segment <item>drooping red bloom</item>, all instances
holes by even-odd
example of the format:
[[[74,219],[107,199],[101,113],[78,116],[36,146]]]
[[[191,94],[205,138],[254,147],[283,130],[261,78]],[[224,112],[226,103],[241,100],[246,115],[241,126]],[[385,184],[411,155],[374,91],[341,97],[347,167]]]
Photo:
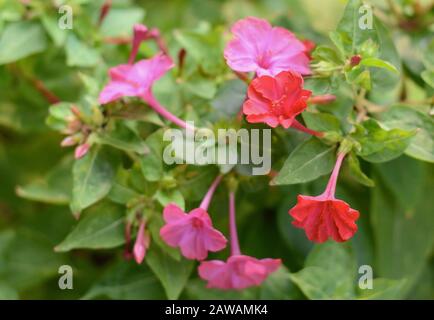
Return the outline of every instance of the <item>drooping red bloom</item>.
[[[306,109],[307,105],[307,101],[311,95],[311,91],[303,89],[303,78],[296,73],[284,71],[274,77],[268,76],[262,76],[254,79],[251,83],[248,89],[248,98],[243,105],[243,112],[246,116],[247,121],[251,123],[265,123],[274,128],[280,125],[287,129],[295,122],[295,117]]]
[[[346,154],[340,153],[324,193],[316,197],[300,195],[298,196],[296,206],[289,210],[289,214],[294,218],[293,225],[299,228],[303,228],[309,240],[320,243],[327,241],[330,238],[338,242],[342,242],[351,238],[357,232],[357,226],[355,222],[359,217],[359,212],[349,206],[346,202],[335,198],[335,191],[337,179],[342,162]]]

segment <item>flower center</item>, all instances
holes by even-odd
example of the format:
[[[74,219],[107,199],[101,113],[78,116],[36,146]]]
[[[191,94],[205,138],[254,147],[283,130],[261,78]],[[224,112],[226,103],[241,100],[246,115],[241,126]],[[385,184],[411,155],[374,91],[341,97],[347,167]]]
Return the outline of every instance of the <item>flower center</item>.
[[[197,229],[199,229],[203,227],[203,223],[201,219],[197,218],[193,218],[192,221],[192,226]]]
[[[257,61],[258,66],[264,69],[268,69],[269,68],[271,64],[271,61],[272,53],[270,49],[259,55]]]
[[[275,100],[271,102],[271,109],[272,113],[278,116],[283,114],[283,107],[287,98],[287,96],[288,95],[284,94],[277,100]]]

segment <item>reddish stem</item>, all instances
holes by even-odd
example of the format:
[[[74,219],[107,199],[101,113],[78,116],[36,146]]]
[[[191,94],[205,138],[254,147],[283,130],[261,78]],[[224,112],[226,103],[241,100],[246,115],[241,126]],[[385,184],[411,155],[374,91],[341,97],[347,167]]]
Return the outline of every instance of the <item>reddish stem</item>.
[[[337,181],[341,166],[344,158],[346,154],[344,153],[339,153],[333,170],[327,185],[326,189],[322,195],[326,198],[330,199],[334,199],[335,197],[335,193]]]
[[[152,93],[148,93],[147,95],[142,98],[158,113],[166,119],[179,126],[184,129],[194,131],[194,126],[192,126],[177,117],[170,112],[163,106],[153,97]]]
[[[214,193],[222,178],[222,175],[218,175],[213,182],[209,188],[201,203],[199,207],[204,210],[207,211],[209,207],[209,205],[212,199]]]
[[[231,255],[240,255],[241,253],[238,238],[236,223],[236,219],[235,200],[235,194],[232,190],[229,194],[229,221],[230,233],[231,251]]]
[[[310,128],[307,128],[295,119],[294,120],[291,126],[293,128],[311,135],[319,137],[323,137],[324,135],[324,133],[309,129]]]

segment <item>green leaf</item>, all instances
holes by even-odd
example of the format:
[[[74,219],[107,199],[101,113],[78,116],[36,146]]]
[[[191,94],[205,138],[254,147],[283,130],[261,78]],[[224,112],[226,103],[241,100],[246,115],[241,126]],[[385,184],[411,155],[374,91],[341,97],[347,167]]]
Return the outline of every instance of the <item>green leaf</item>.
[[[53,16],[43,15],[41,19],[42,24],[45,30],[51,38],[56,46],[58,47],[62,46],[65,42],[68,34],[68,30],[63,29],[59,28],[58,24],[58,20],[54,17]]]
[[[429,85],[433,88],[434,88],[434,71],[432,70],[426,70],[421,73],[421,75],[422,79]]]
[[[155,197],[160,204],[164,207],[169,203],[173,203],[177,204],[183,211],[185,208],[185,203],[184,198],[180,190],[178,189],[170,189],[168,190],[158,190],[156,194],[155,193]]]
[[[316,138],[311,138],[299,145],[291,154],[287,159],[279,173],[272,181],[273,185],[293,184],[302,183],[314,180],[319,177],[328,173],[332,170],[335,160],[335,146],[328,146],[324,144]]]
[[[0,282],[0,300],[18,300],[19,298],[18,292],[13,288],[6,284],[4,284]]]
[[[360,64],[363,65],[370,67],[372,67],[383,68],[396,73],[400,73],[399,72],[395,66],[388,62],[378,58],[374,58],[370,57],[372,58],[363,58]]]
[[[4,29],[0,39],[0,65],[17,61],[30,55],[44,51],[47,45],[46,37],[42,27],[37,23],[28,21],[24,21],[10,24]]]
[[[390,129],[417,130],[416,136],[411,141],[405,152],[408,155],[417,159],[430,162],[434,162],[434,120],[429,116],[408,106],[402,105],[391,106],[389,110],[381,114],[382,125]]]
[[[112,162],[113,162],[108,153],[103,149],[97,147],[91,149],[84,157],[75,161],[73,168],[73,183],[71,209],[74,214],[78,214],[84,209],[95,203],[105,197],[109,192],[113,182],[114,172]]]
[[[70,158],[65,158],[43,178],[32,182],[26,185],[20,186],[17,187],[16,191],[19,196],[30,200],[43,202],[53,204],[68,204],[71,197],[72,179],[71,172],[72,162]]]
[[[360,289],[358,290],[359,292],[358,299],[365,300],[393,300],[404,299],[406,279],[396,280],[378,278],[373,280],[373,288],[364,290]]]
[[[168,298],[172,300],[178,298],[184,288],[193,269],[194,263],[193,261],[184,259],[177,261],[172,258],[166,253],[154,245],[149,251],[146,257],[146,261],[147,263],[154,273],[160,280]]]
[[[302,115],[305,122],[308,128],[311,129],[322,132],[333,131],[337,132],[341,132],[340,123],[339,119],[332,114],[322,113],[303,112]]]
[[[116,300],[138,300],[161,299],[165,298],[164,292],[158,280],[146,266],[140,266],[133,262],[120,261],[105,272],[103,276],[97,281],[92,286],[85,294],[82,299],[108,298]]]
[[[129,152],[134,152],[138,154],[143,155],[149,152],[149,151],[145,143],[129,126],[122,122],[118,121],[113,129],[105,131],[99,134],[96,138],[99,143],[109,145],[122,150]]]
[[[137,7],[130,7],[126,8],[112,8],[107,15],[104,20],[100,28],[101,35],[104,37],[124,37],[132,35],[132,32],[134,24],[142,22],[145,15],[145,11],[141,8]]]
[[[113,248],[121,245],[125,242],[124,233],[124,213],[122,207],[108,202],[103,202],[88,209],[75,227],[60,244],[56,246],[55,250],[59,252],[66,252],[75,249],[102,249]]]
[[[352,152],[347,156],[347,161],[350,171],[351,174],[354,179],[360,183],[368,187],[374,187],[375,185],[374,181],[367,176],[366,175],[362,170],[360,166],[360,163],[356,155]]]
[[[353,285],[355,274],[355,262],[353,257],[348,251],[343,244],[332,242],[327,242],[320,245],[316,245],[307,258],[305,268],[298,272],[290,275],[291,280],[295,283],[308,298],[313,299],[346,299],[355,297]]]
[[[219,88],[215,98],[211,102],[212,107],[221,115],[225,118],[230,118],[236,115],[240,110],[246,96],[247,84],[241,80],[235,79],[223,83]]]
[[[164,173],[163,166],[163,130],[158,130],[147,137],[145,142],[148,147],[150,151],[145,157],[141,157],[140,161],[142,172],[146,180],[153,182],[162,179]]]
[[[97,51],[80,40],[72,33],[68,35],[66,43],[66,49],[67,65],[71,67],[92,67],[97,65],[100,60],[100,55]]]
[[[261,286],[260,291],[260,299],[273,300],[302,299],[302,294],[290,279],[290,274],[287,269],[282,265],[278,270],[274,272],[265,280]]]
[[[372,189],[370,218],[375,242],[375,255],[376,263],[375,272],[379,277],[396,279],[407,278],[408,282],[405,289],[409,289],[429,260],[434,238],[434,223],[433,206],[431,201],[434,184],[432,177],[432,169],[430,165],[407,157],[402,157],[393,161],[380,165],[374,176],[376,187]],[[407,194],[412,188],[416,188],[420,191],[413,191],[411,196]],[[401,205],[404,201],[409,203],[405,206]],[[406,171],[406,173],[397,175],[401,171]],[[405,200],[399,199],[405,197]]]
[[[359,21],[362,15],[359,11],[363,4],[362,0],[350,0],[347,4],[342,18],[339,23],[337,27],[337,31],[341,36],[342,40],[341,41],[345,51],[348,55],[352,55],[357,53],[357,49],[366,41],[370,39],[376,40],[377,38],[376,30],[374,28],[370,29],[371,28],[362,29],[359,25]]]
[[[216,85],[214,80],[212,80],[201,78],[195,78],[197,79],[190,80],[182,85],[188,91],[201,98],[209,100],[212,99],[215,95],[217,90]]]
[[[362,123],[362,126],[359,126],[357,132],[353,136],[361,145],[361,150],[356,152],[358,155],[370,162],[376,163],[389,161],[401,155],[409,145],[412,137],[415,135],[416,131],[407,131],[399,129],[385,130],[381,128],[378,122],[372,119],[370,119]]]

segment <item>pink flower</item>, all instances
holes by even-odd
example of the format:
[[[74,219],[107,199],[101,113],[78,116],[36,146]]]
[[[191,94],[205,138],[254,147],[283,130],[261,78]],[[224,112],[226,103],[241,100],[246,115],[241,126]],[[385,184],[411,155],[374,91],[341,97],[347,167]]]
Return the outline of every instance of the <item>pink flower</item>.
[[[184,213],[179,207],[174,204],[169,204],[164,209],[163,213],[166,224],[160,231],[161,238],[169,245],[173,247],[180,247],[182,253],[186,258],[191,259],[203,260],[207,257],[208,251],[215,252],[219,251],[225,248],[227,241],[225,237],[217,230],[213,227],[212,222],[207,212],[201,208],[194,209],[188,214]]]
[[[146,254],[147,249],[149,248],[150,242],[150,238],[149,233],[145,231],[145,220],[142,220],[140,224],[139,229],[135,243],[133,249],[133,254],[135,259],[138,264],[141,264]]]
[[[260,285],[268,276],[271,273],[277,270],[281,263],[280,259],[259,259],[241,254],[239,245],[236,225],[235,206],[235,193],[230,191],[229,198],[229,226],[231,238],[231,254],[226,262],[217,260],[207,261],[200,262],[199,271],[199,276],[208,282],[207,287],[212,288],[217,288],[226,290],[233,289],[243,289],[248,287]]]
[[[174,66],[172,59],[161,53],[149,59],[142,60],[134,64],[123,64],[110,69],[109,74],[111,80],[103,89],[99,96],[99,103],[106,104],[124,97],[138,97],[142,99],[159,114],[168,120],[185,129],[194,130],[193,127],[177,117],[170,112],[155,99],[152,92],[152,86],[154,82],[160,78],[169,70]]]
[[[282,71],[294,71],[304,75],[310,74],[309,59],[306,53],[307,47],[289,31],[281,27],[273,27],[265,20],[253,17],[248,17],[235,23],[231,30],[234,37],[227,45],[224,52],[224,56],[231,69],[238,72],[255,72],[257,76],[268,75],[276,75]]]
[[[324,193],[316,197],[299,195],[296,206],[289,210],[289,214],[294,218],[293,225],[299,228],[305,229],[306,234],[309,240],[320,243],[324,242],[331,238],[338,242],[342,242],[351,238],[357,232],[357,226],[355,222],[359,217],[359,212],[353,209],[345,202],[335,198],[335,191],[338,174],[345,154],[341,152],[338,156],[336,164]]]
[[[225,262],[216,260],[200,262],[199,273],[200,277],[208,281],[207,288],[232,289],[242,289],[253,286],[258,286],[267,278],[269,274],[277,270],[281,264],[281,259],[256,259],[256,258],[244,255],[233,255]]]
[[[251,123],[265,123],[274,128],[280,125],[287,129],[295,122],[295,117],[306,109],[307,105],[307,101],[311,95],[311,91],[303,89],[303,78],[299,75],[293,72],[283,71],[274,77],[268,76],[262,76],[254,79],[249,86],[248,91],[248,98],[243,105],[243,112],[246,116],[246,120]]]
[[[154,99],[151,92],[153,83],[164,75],[169,70],[174,66],[172,60],[167,56],[163,54],[158,54],[152,58],[143,60],[142,60],[132,65],[130,64],[123,64],[110,69],[109,74],[111,80],[104,88],[100,94],[99,101],[102,105],[117,100],[122,97],[131,97],[133,96],[142,98],[145,102],[150,103]]]

